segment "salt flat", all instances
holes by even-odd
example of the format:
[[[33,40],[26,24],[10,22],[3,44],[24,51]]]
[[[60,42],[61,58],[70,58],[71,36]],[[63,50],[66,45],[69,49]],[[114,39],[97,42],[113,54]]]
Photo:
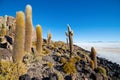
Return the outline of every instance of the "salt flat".
[[[79,43],[74,43],[77,45],[85,49],[90,51],[92,46],[93,47],[95,48],[97,52],[97,56],[105,58],[120,65],[120,42],[83,42]]]

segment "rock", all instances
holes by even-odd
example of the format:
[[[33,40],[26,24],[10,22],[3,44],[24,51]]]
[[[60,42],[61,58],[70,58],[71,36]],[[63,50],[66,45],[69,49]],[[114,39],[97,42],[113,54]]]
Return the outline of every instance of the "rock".
[[[60,62],[61,59],[62,58],[56,55],[54,55],[52,56],[55,61]]]
[[[49,55],[48,56],[44,56],[43,55],[42,60],[47,61],[53,63],[54,63],[54,62],[53,58]]]
[[[72,78],[69,74],[68,76],[65,76],[65,80],[72,80]]]
[[[49,76],[49,80],[58,80],[58,78],[57,74],[53,73],[50,73]]]
[[[19,78],[19,80],[31,80],[30,76],[27,74],[23,75],[22,74]]]
[[[12,61],[10,62],[14,61],[12,59],[12,54],[9,50],[2,48],[0,48],[0,59],[3,61]]]
[[[42,80],[37,77],[34,77],[30,80]]]
[[[96,75],[92,73],[90,75],[90,79],[95,80],[96,80]]]
[[[13,39],[9,36],[5,36],[5,37],[8,43],[9,42],[12,46],[13,42]]]
[[[5,43],[0,43],[0,48],[4,48],[7,49],[8,47],[8,43],[7,42]]]
[[[76,64],[76,68],[78,72],[81,72],[82,70],[81,64],[78,62]]]
[[[43,78],[41,79],[43,80],[49,80],[49,77],[45,77]]]

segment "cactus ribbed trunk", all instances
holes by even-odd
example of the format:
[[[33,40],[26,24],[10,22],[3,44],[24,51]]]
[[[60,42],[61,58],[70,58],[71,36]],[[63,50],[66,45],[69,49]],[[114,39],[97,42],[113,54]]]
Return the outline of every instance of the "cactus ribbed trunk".
[[[70,54],[70,58],[71,58],[73,51],[73,32],[68,24],[68,32],[66,32],[66,36],[67,36],[69,40],[69,44]]]
[[[97,68],[97,62],[96,51],[93,46],[91,49],[91,54],[90,54],[92,61],[93,59],[94,64],[94,68]]]
[[[15,36],[14,40],[13,53],[13,61],[16,62],[21,62],[24,54],[24,38],[25,26],[24,13],[21,11],[20,11],[16,13],[16,25]]]
[[[69,36],[69,41],[70,53],[70,58],[72,55],[73,49],[72,45],[73,47],[73,41],[72,37],[73,36]],[[70,35],[70,31],[69,34]]]
[[[32,9],[30,5],[27,5],[26,8],[26,16],[25,29],[25,51],[27,52],[31,52],[32,42],[32,30],[33,32],[32,28],[33,30],[32,19]]]
[[[69,45],[68,38],[66,38],[67,47]]]
[[[6,26],[5,28],[4,24],[2,24],[2,27],[0,31],[0,36],[3,37],[6,35],[7,31]]]
[[[36,44],[36,49],[39,53],[40,55],[42,52],[42,29],[40,25],[37,25],[36,28],[36,35],[37,39]]]
[[[51,42],[52,35],[49,31],[47,36],[48,40],[47,38],[48,47],[49,46]]]

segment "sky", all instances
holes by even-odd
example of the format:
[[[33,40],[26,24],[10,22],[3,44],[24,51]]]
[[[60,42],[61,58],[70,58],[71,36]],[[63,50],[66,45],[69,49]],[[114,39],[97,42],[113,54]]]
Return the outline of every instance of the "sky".
[[[33,10],[32,16],[34,29],[38,23],[39,24],[42,26],[43,32],[43,37],[46,38],[47,38],[47,31],[48,33],[49,29],[52,34],[52,39],[56,41],[60,40],[62,41],[66,41],[66,38],[65,31],[67,31],[67,24],[71,24],[70,25],[74,33],[73,40],[74,42],[91,41],[120,41],[120,0],[0,0],[0,16],[8,15],[13,16],[15,17],[17,11],[24,11],[25,13],[25,8],[27,4],[30,4],[32,7],[32,12]]]

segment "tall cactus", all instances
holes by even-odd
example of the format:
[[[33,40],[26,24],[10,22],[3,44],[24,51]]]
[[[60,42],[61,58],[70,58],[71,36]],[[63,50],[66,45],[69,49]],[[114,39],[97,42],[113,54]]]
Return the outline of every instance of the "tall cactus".
[[[42,29],[40,25],[37,25],[36,28],[36,34],[37,40],[36,45],[36,49],[39,53],[40,55],[42,52]]]
[[[14,40],[13,53],[13,61],[16,62],[21,62],[23,57],[24,51],[24,38],[25,26],[24,13],[21,11],[20,11],[16,13],[16,25],[15,36]]]
[[[70,54],[70,58],[71,58],[73,51],[73,31],[71,29],[70,25],[66,25],[68,26],[68,32],[66,32],[66,36],[68,37],[69,41]]]
[[[7,27],[7,23],[6,25],[7,21],[7,17],[9,16],[5,15],[4,18],[4,26]]]
[[[96,51],[94,47],[91,48],[91,52],[90,56],[94,63],[94,68],[97,68],[97,62]]]
[[[48,45],[51,43],[52,33],[51,35],[50,31],[48,31],[48,36],[47,34],[48,41],[47,39]]]
[[[27,52],[31,52],[32,42],[32,30],[33,32],[32,28],[33,30],[32,19],[32,7],[29,5],[27,5],[26,8],[26,15],[25,28],[25,51]]]

